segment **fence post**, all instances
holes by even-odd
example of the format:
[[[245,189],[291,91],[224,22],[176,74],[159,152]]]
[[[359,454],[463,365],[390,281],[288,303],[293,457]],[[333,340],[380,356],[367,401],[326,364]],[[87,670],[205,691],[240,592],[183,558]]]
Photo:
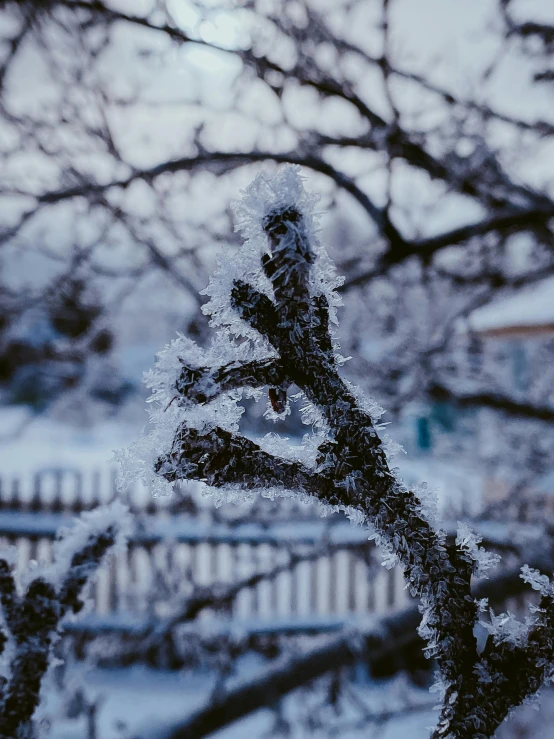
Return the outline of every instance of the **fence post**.
[[[149,515],[155,515],[157,511],[157,507],[154,499],[149,490],[149,496],[148,501],[146,505],[146,513]]]
[[[336,614],[338,610],[338,591],[337,587],[338,579],[338,568],[337,553],[332,551],[331,551],[328,557],[329,563],[329,614]]]
[[[118,559],[118,555],[114,552],[109,553],[108,570],[108,613],[112,613],[119,610],[119,604]]]
[[[290,611],[291,615],[296,615],[299,611],[299,572],[298,565],[294,565],[291,561],[290,572]]]
[[[42,478],[41,473],[37,472],[34,476],[33,491],[32,498],[30,502],[30,509],[32,512],[36,512],[40,511],[41,507],[41,486]]]
[[[117,483],[118,473],[116,468],[112,467],[110,470],[110,488],[108,498],[110,502],[116,498],[118,494],[117,487]]]
[[[353,614],[356,610],[356,591],[358,567],[358,559],[356,549],[347,549],[348,563],[348,581],[347,604],[347,611]]]
[[[318,611],[318,577],[320,557],[314,557],[314,559],[309,562],[310,572],[310,582],[309,605],[311,613],[316,614]]]
[[[277,613],[279,606],[279,584],[280,576],[278,575],[271,578],[270,606],[270,610],[273,614]],[[271,566],[276,567],[280,564],[279,551],[278,547],[274,546],[271,546]]]
[[[387,570],[387,583],[386,587],[387,589],[386,606],[393,607],[395,603],[396,597],[395,587],[396,583],[396,568],[394,567]]]
[[[92,487],[91,504],[91,508],[97,507],[101,502],[101,496],[100,492],[101,484],[101,480],[100,471],[96,469],[92,474]]]
[[[59,513],[63,510],[62,494],[63,474],[63,470],[59,469],[53,470],[54,484],[54,495],[52,500],[51,507],[52,512]]]
[[[81,513],[84,507],[83,494],[83,476],[81,471],[75,471],[75,488],[73,500],[70,509],[73,513],[77,514]]]
[[[371,571],[366,572],[366,575],[368,586],[367,611],[371,613],[375,612],[376,608],[375,587],[375,575],[371,576]]]

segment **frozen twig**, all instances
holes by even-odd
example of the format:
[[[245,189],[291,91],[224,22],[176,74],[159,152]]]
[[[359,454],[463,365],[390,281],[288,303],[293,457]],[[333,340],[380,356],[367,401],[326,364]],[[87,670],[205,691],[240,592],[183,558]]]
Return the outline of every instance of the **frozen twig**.
[[[4,625],[1,645],[3,649],[9,645],[9,672],[0,693],[0,738],[7,739],[26,736],[33,714],[39,703],[41,684],[50,662],[52,646],[59,632],[63,618],[69,613],[78,613],[84,604],[80,597],[84,586],[96,572],[104,556],[120,537],[124,522],[125,508],[116,504],[83,516],[76,526],[59,541],[55,564],[33,579],[22,594],[18,594],[13,572],[14,563],[10,557],[0,557],[0,596]]]
[[[441,715],[433,738],[490,737],[509,710],[537,689],[550,673],[553,655],[547,638],[535,638],[538,628],[551,634],[547,610],[527,628],[526,667],[519,690],[511,692],[502,688],[516,654],[516,645],[492,644],[489,657],[500,672],[493,680],[493,688],[481,667],[474,631],[480,608],[471,590],[471,577],[480,574],[488,560],[476,537],[461,530],[456,543],[448,543],[428,512],[428,501],[402,483],[390,469],[387,455],[378,432],[376,404],[368,404],[339,374],[340,359],[332,332],[337,282],[319,242],[310,200],[295,168],[285,168],[273,180],[260,175],[236,208],[240,226],[248,240],[236,266],[226,264],[208,289],[213,326],[219,327],[219,354],[201,358],[198,349],[183,342],[167,349],[150,381],[158,408],[151,416],[159,428],[152,437],[155,449],[169,440],[170,425],[175,423],[170,451],[160,451],[153,470],[166,480],[195,479],[221,490],[283,490],[310,495],[369,524],[391,560],[401,563],[410,592],[420,597],[423,620],[419,630],[427,643],[427,654],[437,659],[443,696]],[[285,404],[287,386],[297,385],[313,410],[312,421],[318,424],[317,451],[312,465],[267,451],[238,433],[239,412],[229,412],[244,388],[271,386],[280,407]],[[170,411],[165,400],[179,396]],[[174,354],[183,368],[175,374]]]

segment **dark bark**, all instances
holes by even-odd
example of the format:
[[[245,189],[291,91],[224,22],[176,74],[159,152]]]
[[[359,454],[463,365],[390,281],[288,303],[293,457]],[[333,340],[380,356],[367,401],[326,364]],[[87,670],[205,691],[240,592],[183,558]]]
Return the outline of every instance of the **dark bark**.
[[[78,613],[83,605],[79,595],[88,579],[94,574],[106,553],[115,542],[116,528],[112,525],[103,532],[91,535],[85,546],[74,554],[60,590],[42,577],[33,580],[22,598],[17,595],[10,565],[5,559],[0,560],[0,590],[6,633],[2,632],[1,651],[10,637],[14,642],[14,654],[10,664],[10,677],[0,690],[0,739],[14,739],[27,727],[39,703],[41,683],[48,667],[52,645],[59,631],[62,619],[69,612]]]

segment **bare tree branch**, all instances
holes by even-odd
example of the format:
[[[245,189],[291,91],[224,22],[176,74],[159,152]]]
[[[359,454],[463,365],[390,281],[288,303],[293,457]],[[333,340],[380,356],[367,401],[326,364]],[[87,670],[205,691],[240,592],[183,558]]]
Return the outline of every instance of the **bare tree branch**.
[[[60,629],[62,620],[68,612],[78,613],[82,609],[81,592],[87,581],[93,576],[108,550],[115,544],[119,525],[106,523],[106,527],[96,532],[92,528],[88,537],[82,542],[77,538],[78,547],[72,556],[66,573],[59,587],[42,576],[35,577],[21,597],[17,594],[13,577],[11,573],[12,566],[5,557],[0,559],[1,601],[5,625],[8,637],[3,633],[2,647],[10,639],[13,643],[14,651],[10,663],[10,676],[0,692],[0,736],[4,739],[12,739],[27,727],[39,702],[41,684],[49,663],[52,646]],[[123,511],[118,510],[120,519]]]
[[[507,396],[492,392],[484,392],[466,393],[457,391],[443,383],[432,383],[428,390],[429,396],[436,400],[447,400],[452,401],[461,408],[476,408],[483,407],[498,410],[508,415],[550,423],[554,422],[554,408],[537,406],[527,402],[515,400]]]

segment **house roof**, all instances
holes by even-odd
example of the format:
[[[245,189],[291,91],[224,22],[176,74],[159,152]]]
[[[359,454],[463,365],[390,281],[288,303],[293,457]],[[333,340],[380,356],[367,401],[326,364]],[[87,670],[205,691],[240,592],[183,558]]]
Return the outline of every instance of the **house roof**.
[[[501,333],[509,329],[531,330],[550,329],[554,330],[554,277],[550,277],[536,284],[523,288],[514,294],[497,299],[490,304],[477,309],[469,315],[469,326],[474,330],[481,333]]]

